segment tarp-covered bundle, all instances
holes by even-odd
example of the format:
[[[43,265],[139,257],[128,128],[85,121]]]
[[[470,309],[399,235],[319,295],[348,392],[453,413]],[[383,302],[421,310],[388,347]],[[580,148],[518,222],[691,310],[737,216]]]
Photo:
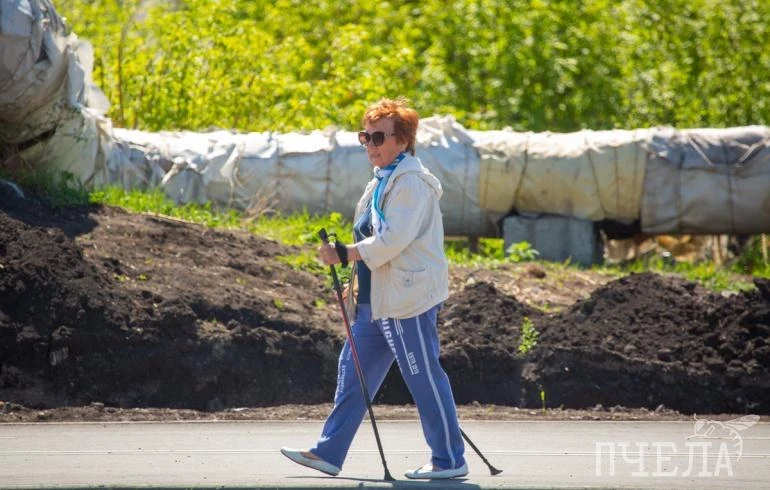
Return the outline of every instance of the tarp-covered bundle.
[[[480,167],[481,207],[491,212],[507,213],[511,211],[559,214],[595,221],[610,220],[622,223],[640,220],[642,232],[653,234],[699,233],[706,234],[728,233],[749,234],[770,231],[770,128],[762,125],[735,128],[678,130],[666,127],[632,131],[584,131],[565,134],[543,133],[517,133],[509,131],[473,132],[481,160]]]
[[[90,45],[67,32],[67,27],[49,0],[0,0],[0,144],[1,156],[15,152],[22,160],[39,167],[71,172],[80,177],[88,184],[101,184],[105,182],[92,180],[101,176],[96,167],[109,156],[111,139],[109,135],[110,121],[103,116],[108,107],[107,99],[91,82],[92,50]]]
[[[649,157],[646,171],[641,219],[644,231],[654,234],[663,233],[673,234],[678,233],[708,234],[729,233],[750,234],[770,232],[770,128],[762,125],[736,128],[679,131],[667,129],[656,132],[648,147]]]
[[[354,132],[332,130],[303,133],[236,133],[231,131],[154,133],[113,128],[104,115],[108,105],[102,93],[91,84],[91,47],[66,31],[66,27],[48,0],[0,0],[0,158],[14,153],[29,165],[72,173],[88,186],[120,185],[127,189],[160,187],[177,202],[213,202],[243,210],[258,201],[269,202],[271,208],[287,213],[306,210],[311,213],[339,212],[348,217],[372,170]],[[552,133],[466,130],[451,117],[433,117],[421,119],[417,137],[416,154],[441,180],[445,191],[442,203],[446,232],[451,235],[498,236],[500,219],[512,213],[565,215],[595,222],[640,223],[642,231],[652,233],[756,233],[770,230],[770,130],[765,126],[719,129],[677,130],[670,128]]]
[[[448,116],[422,119],[418,133],[417,155],[442,181],[446,192],[442,203],[447,233],[455,235],[496,235],[499,219],[512,212],[557,214],[594,221],[641,222],[642,231],[652,233],[759,233],[770,229],[770,131],[765,127],[677,130],[667,128],[559,133],[522,133],[510,131],[467,131]],[[350,217],[356,197],[372,172],[354,132],[333,131],[304,134],[250,133],[148,133],[115,129],[115,136],[133,148],[131,161],[114,158],[110,178],[128,187],[162,185],[168,194],[180,202],[211,200],[243,209],[254,199],[270,195],[279,211],[340,212]]]
[[[118,182],[126,188],[163,186],[167,194],[179,202],[201,202],[211,201],[241,209],[248,208],[255,200],[270,199],[273,208],[286,213],[306,210],[311,213],[339,212],[348,217],[352,216],[355,204],[367,181],[372,178],[372,166],[368,163],[365,150],[359,145],[356,132],[331,130],[306,133],[253,133],[241,134],[225,131],[201,134],[189,132],[157,133],[115,129],[114,134],[124,158],[112,158],[109,168],[109,181]],[[441,179],[444,189],[442,203],[447,233],[460,235],[487,235],[495,233],[495,221],[478,203],[479,155],[469,134],[451,118],[434,117],[421,120],[417,144],[417,156]]]
[[[642,199],[646,157],[646,146],[654,130],[636,130],[592,131],[587,130],[573,133],[519,133],[511,131],[473,132],[476,139],[475,146],[480,156],[480,207],[504,215],[511,211],[558,214],[596,221],[607,219],[628,222],[638,219]]]

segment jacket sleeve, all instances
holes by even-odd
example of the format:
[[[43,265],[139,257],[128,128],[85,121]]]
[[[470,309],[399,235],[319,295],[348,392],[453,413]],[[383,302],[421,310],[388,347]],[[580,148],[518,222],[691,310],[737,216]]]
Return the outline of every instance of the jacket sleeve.
[[[433,208],[429,204],[434,197],[434,191],[417,174],[406,174],[398,178],[387,197],[387,201],[383,210],[389,228],[380,236],[368,237],[357,244],[358,251],[366,265],[371,269],[376,269],[386,264],[399,254],[418,236],[427,213]]]

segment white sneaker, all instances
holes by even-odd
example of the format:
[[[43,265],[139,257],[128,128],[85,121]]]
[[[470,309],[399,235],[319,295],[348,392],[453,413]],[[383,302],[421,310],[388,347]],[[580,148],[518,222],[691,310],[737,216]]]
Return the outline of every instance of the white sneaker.
[[[460,467],[453,469],[441,469],[435,466],[431,463],[427,463],[422,467],[405,473],[405,477],[412,479],[448,479],[466,476],[468,473],[468,469],[467,462]]]
[[[301,453],[308,451],[299,450],[283,447],[280,451],[282,454],[291,460],[299,464],[322,472],[332,476],[337,476],[341,470],[337,467],[321,459],[313,459],[305,456]]]

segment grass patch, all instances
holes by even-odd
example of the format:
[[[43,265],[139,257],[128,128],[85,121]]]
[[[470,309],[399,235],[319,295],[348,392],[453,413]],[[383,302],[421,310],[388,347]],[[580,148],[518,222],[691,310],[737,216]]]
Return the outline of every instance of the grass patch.
[[[179,205],[165,195],[161,189],[156,189],[145,191],[133,189],[128,191],[117,187],[107,187],[91,193],[90,197],[91,203],[115,206],[120,207],[135,213],[152,213],[184,220],[214,228],[242,228],[242,218],[237,211],[229,209],[219,208],[210,202],[203,204],[190,203]]]
[[[678,262],[657,256],[646,259],[639,259],[624,265],[604,267],[601,269],[620,276],[632,273],[639,273],[649,271],[661,273],[672,273],[677,274],[691,281],[699,283],[705,287],[714,291],[737,291],[750,290],[754,288],[753,283],[746,278],[746,273],[738,272],[732,267],[720,267],[712,262],[702,261],[692,263],[688,262]],[[757,274],[748,274],[761,277],[765,271],[760,269]]]
[[[445,240],[445,252],[450,265],[458,265],[491,268],[496,268],[504,264],[528,262],[538,259],[539,252],[526,242],[514,243],[505,250],[503,238],[479,238],[477,248],[473,251],[470,240],[460,239],[451,239]]]
[[[243,213],[229,208],[219,207],[210,202],[203,204],[189,203],[179,206],[160,189],[145,191],[109,187],[90,193],[90,202],[100,204],[120,207],[132,212],[157,214],[187,221],[214,228],[239,229],[292,246],[298,246],[302,249],[296,254],[280,256],[276,259],[298,270],[302,270],[318,275],[328,274],[329,269],[318,261],[315,249],[321,243],[317,233],[322,227],[331,233],[337,233],[343,242],[349,242],[352,238],[351,225],[338,212],[323,216],[312,215],[306,211],[285,216],[278,213],[257,215]],[[337,272],[343,284],[348,279],[350,268],[337,267]]]
[[[86,205],[89,203],[89,192],[75,175],[69,172],[54,172],[41,169],[33,169],[23,166],[9,168],[0,166],[0,179],[11,181],[18,185],[26,195],[34,196],[46,201],[55,207]]]
[[[289,245],[300,246],[301,252],[277,258],[295,269],[328,276],[329,269],[318,261],[315,249],[320,243],[317,233],[322,227],[331,233],[337,233],[344,243],[352,241],[351,223],[339,213],[324,215],[312,215],[306,211],[286,216],[276,213],[264,213],[260,215],[248,215],[229,208],[219,207],[212,203],[178,205],[159,189],[143,191],[109,187],[88,193],[71,174],[53,175],[49,173],[14,172],[12,177],[6,168],[0,175],[14,181],[27,192],[48,196],[49,200],[59,206],[93,203],[123,207],[130,212],[159,214],[215,228],[236,228]],[[693,263],[677,262],[661,257],[644,258],[622,265],[594,266],[591,271],[619,278],[631,273],[648,271],[679,274],[689,280],[697,282],[714,291],[737,291],[753,289],[750,277],[770,278],[770,266],[764,262],[758,236],[742,255],[728,266],[721,267],[707,261]],[[445,251],[451,265],[494,269],[503,265],[537,260],[538,252],[527,242],[512,244],[506,252],[502,238],[479,238],[477,247],[472,251],[469,240],[449,239],[445,242]],[[562,278],[585,267],[565,263],[541,262],[551,275]],[[341,282],[346,283],[350,273],[350,268],[336,267]]]
[[[188,203],[179,205],[167,197],[160,188],[147,191],[132,190],[128,191],[115,187],[110,187],[96,191],[91,194],[91,202],[121,207],[133,212],[146,213],[154,213],[181,219],[215,228],[237,228],[246,230],[256,235],[275,240],[287,245],[296,245],[321,244],[316,232],[325,227],[329,233],[336,232],[343,241],[349,242],[352,237],[351,226],[338,212],[323,216],[312,215],[306,211],[286,216],[279,213],[254,216],[245,214],[233,209],[217,206],[210,202],[204,204]],[[297,264],[301,263],[302,259],[297,259]]]

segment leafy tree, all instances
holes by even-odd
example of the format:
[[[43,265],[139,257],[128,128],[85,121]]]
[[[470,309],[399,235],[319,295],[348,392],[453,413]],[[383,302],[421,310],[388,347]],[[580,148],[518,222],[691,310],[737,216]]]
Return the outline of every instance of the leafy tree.
[[[167,2],[147,0],[61,0],[56,5],[78,35],[93,42],[96,55],[94,78],[112,101],[110,116],[116,125],[151,130],[229,128],[245,131],[286,131],[320,129],[330,125],[348,129],[358,128],[363,107],[383,96],[406,95],[424,116],[447,113],[472,129],[499,129],[507,126],[522,131],[565,131],[670,125],[685,127],[769,124],[770,84],[765,80],[770,66],[770,52],[766,48],[770,2],[755,0],[442,0],[363,2],[348,0],[178,0]]]

